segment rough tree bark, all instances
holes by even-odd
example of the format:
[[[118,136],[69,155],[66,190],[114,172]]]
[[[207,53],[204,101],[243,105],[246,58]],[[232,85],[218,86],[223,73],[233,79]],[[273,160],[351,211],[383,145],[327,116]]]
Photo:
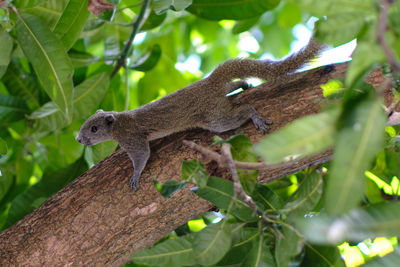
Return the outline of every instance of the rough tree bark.
[[[188,139],[205,146],[209,145],[214,134],[200,130],[192,130],[167,137],[152,143],[151,147],[152,153],[149,161],[141,178],[139,191],[135,192],[128,187],[128,180],[132,173],[132,164],[124,151],[117,151],[76,179],[30,214],[5,231],[0,234],[0,266],[119,266],[130,261],[131,256],[135,251],[148,247],[179,226],[203,213],[211,208],[210,203],[198,198],[187,188],[176,193],[169,199],[164,199],[153,186],[153,178],[162,182],[171,179],[180,179],[181,161],[201,157],[200,154],[183,145],[181,140]],[[250,101],[262,115],[274,121],[271,131],[275,131],[294,120],[303,116],[318,112],[320,104],[323,100],[320,85],[330,79],[344,76],[348,64],[337,64],[298,74],[289,81],[278,81],[260,86],[242,94],[236,101]],[[332,151],[328,151],[300,161],[288,167],[275,169],[267,172],[261,172],[259,179],[267,181],[281,177],[310,165],[328,160]],[[262,138],[252,125],[246,124],[241,130],[255,142]],[[375,85],[381,84],[383,79],[378,70],[370,75],[369,80]],[[223,175],[223,170],[219,169],[215,163],[209,162],[206,168],[214,175]],[[229,131],[221,136],[226,137],[234,133]]]

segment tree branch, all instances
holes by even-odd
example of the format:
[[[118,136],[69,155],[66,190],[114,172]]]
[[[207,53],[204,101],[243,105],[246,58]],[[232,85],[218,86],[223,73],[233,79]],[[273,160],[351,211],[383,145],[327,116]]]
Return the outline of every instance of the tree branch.
[[[392,67],[395,72],[400,72],[400,67],[399,63],[397,63],[394,55],[389,46],[386,42],[384,35],[386,31],[387,24],[388,12],[390,7],[393,2],[393,0],[381,0],[382,6],[381,12],[380,15],[378,22],[378,28],[377,32],[376,37],[386,55],[387,59],[389,63]]]
[[[132,24],[132,30],[123,50],[119,58],[118,58],[116,66],[115,66],[111,75],[111,78],[118,72],[121,67],[125,66],[127,57],[132,53],[131,48],[132,50],[132,44],[135,37],[137,33],[146,19],[149,13],[149,8],[150,0],[142,0],[142,6],[140,12],[135,19],[135,20]]]
[[[0,234],[0,266],[119,266],[130,261],[132,254],[136,251],[149,247],[164,236],[189,220],[197,217],[212,207],[210,203],[197,197],[188,187],[177,192],[168,199],[163,198],[154,187],[153,179],[163,182],[170,179],[180,179],[182,161],[200,157],[203,155],[182,144],[182,140],[193,140],[201,146],[208,146],[215,134],[201,130],[192,130],[171,135],[151,143],[152,154],[140,180],[140,189],[136,192],[129,188],[128,182],[133,170],[131,161],[124,151],[120,150],[103,160],[42,204],[41,206],[11,227]],[[319,85],[333,78],[344,77],[348,65],[344,63],[312,70],[294,75],[289,83],[279,82],[272,82],[244,92],[237,97],[235,101],[244,101],[253,105],[259,113],[273,121],[271,132],[275,131],[298,118],[318,112],[323,99],[321,90]],[[286,175],[313,164],[328,160],[332,151],[325,152],[299,161],[294,165],[259,172],[259,181],[270,181]],[[264,137],[248,122],[241,129],[254,143]],[[213,161],[205,165],[210,175],[226,177],[225,170],[218,167]],[[370,74],[368,81],[377,86],[382,83],[383,78],[379,70]],[[220,135],[223,139],[235,133],[231,131]],[[385,102],[390,103],[391,94],[385,94]]]

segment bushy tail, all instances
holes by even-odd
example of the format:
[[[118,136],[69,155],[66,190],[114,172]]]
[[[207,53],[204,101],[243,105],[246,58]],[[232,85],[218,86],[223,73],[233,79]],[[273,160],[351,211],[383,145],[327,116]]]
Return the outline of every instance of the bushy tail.
[[[255,77],[267,80],[273,80],[291,73],[297,70],[310,61],[319,55],[325,46],[312,39],[303,49],[296,53],[295,53],[280,61],[246,59],[234,59],[226,61],[217,67],[210,75],[208,79],[217,84],[224,84],[238,78],[242,79],[251,77]]]

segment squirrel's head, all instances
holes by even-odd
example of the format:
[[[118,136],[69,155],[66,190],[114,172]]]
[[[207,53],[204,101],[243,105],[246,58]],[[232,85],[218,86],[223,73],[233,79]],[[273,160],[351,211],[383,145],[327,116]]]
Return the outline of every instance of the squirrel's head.
[[[105,112],[102,110],[97,110],[97,112],[85,121],[81,127],[78,135],[76,138],[77,141],[85,145],[91,146],[101,142],[111,140],[112,138],[112,131],[113,125],[115,121],[115,112]]]

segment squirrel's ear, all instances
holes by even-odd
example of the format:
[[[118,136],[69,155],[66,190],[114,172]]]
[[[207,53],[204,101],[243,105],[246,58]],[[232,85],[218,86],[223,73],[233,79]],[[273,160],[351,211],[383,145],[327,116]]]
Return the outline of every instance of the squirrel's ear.
[[[105,120],[107,124],[108,125],[114,124],[113,123],[115,120],[115,118],[113,114],[108,114],[105,118]]]
[[[97,113],[104,112],[102,109],[99,109],[95,112]]]

